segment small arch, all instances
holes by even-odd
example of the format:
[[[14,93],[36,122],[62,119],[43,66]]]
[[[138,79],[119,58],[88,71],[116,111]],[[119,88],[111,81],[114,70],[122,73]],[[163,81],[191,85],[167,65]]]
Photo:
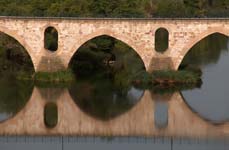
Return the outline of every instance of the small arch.
[[[50,26],[46,28],[44,34],[44,47],[46,50],[53,51],[51,52],[57,51],[58,47],[58,32],[55,27]]]
[[[157,52],[162,53],[166,51],[168,49],[169,45],[169,33],[167,29],[165,28],[158,28],[155,32],[155,49]]]

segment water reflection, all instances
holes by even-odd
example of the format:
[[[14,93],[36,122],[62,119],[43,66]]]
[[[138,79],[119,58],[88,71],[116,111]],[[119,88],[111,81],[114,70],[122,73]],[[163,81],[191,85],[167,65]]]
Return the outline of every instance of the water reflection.
[[[74,100],[77,105],[84,111],[90,115],[99,119],[106,120],[111,119],[131,109],[141,98],[144,92],[143,90],[137,89],[133,86],[129,86],[124,88],[117,88],[110,79],[106,78],[100,79],[96,78],[96,80],[92,79],[93,80],[80,80],[74,83],[69,89],[70,94]]]
[[[1,78],[0,79],[0,121],[2,121],[6,120],[10,118],[19,112],[25,106],[29,99],[32,93],[33,89],[33,83],[32,83],[28,81],[21,81],[17,80],[13,74],[4,72],[5,73],[0,73]]]
[[[229,91],[228,88],[229,82],[228,78],[229,74],[229,52],[228,54],[229,46],[229,40],[226,36],[218,34],[214,34],[201,41],[195,46],[194,46],[186,56],[182,64],[185,65],[190,64],[188,65],[199,66],[202,70],[203,74],[202,79],[203,84],[202,84],[201,88],[198,88],[190,90],[182,91],[182,96],[183,94],[185,100],[190,107],[193,111],[198,113],[201,117],[214,123],[223,123],[229,120],[229,101],[227,96]]]
[[[155,104],[154,109],[154,122],[155,126],[159,129],[162,129],[168,127],[168,123],[169,117],[168,111],[169,107],[168,109],[169,102],[172,98],[173,93],[172,95],[169,90],[168,93],[154,93],[156,92],[152,89],[150,92],[152,97],[152,101],[153,100]]]
[[[59,135],[92,136],[107,136],[111,137],[118,136],[157,136],[188,137],[216,137],[214,138],[227,136],[229,131],[229,124],[222,126],[215,126],[203,120],[190,110],[185,103],[179,93],[177,93],[170,95],[161,95],[155,94],[147,90],[144,94],[141,99],[131,110],[118,109],[117,107],[123,105],[114,104],[110,106],[108,105],[113,112],[123,112],[121,110],[125,113],[114,118],[107,118],[110,120],[101,120],[101,118],[95,117],[86,113],[80,106],[75,104],[67,89],[63,89],[62,93],[56,100],[56,106],[54,110],[55,114],[48,116],[50,121],[52,120],[57,123],[55,127],[50,129],[46,127],[44,119],[48,117],[44,115],[45,107],[47,103],[46,97],[43,96],[37,88],[34,88],[31,98],[27,105],[23,109],[19,115],[17,115],[12,119],[0,124],[0,135]]]

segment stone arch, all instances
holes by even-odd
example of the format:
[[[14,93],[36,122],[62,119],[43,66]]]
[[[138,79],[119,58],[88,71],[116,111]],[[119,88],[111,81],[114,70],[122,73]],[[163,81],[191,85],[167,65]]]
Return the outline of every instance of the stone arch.
[[[69,53],[66,59],[66,64],[64,65],[68,66],[73,56],[82,45],[88,41],[92,39],[100,36],[105,35],[109,36],[121,41],[126,44],[134,50],[140,57],[144,63],[144,67],[147,69],[148,66],[147,61],[148,60],[144,59],[144,52],[142,52],[140,47],[137,46],[133,40],[129,37],[123,34],[118,34],[110,30],[104,29],[102,29],[87,35],[83,35],[81,39],[75,43],[69,52]]]
[[[224,34],[222,35],[229,36],[229,30],[227,30],[223,28],[217,27],[219,28],[213,28],[206,30],[208,31],[203,32],[198,35],[194,36],[196,37],[192,39],[181,49],[181,51],[177,53],[178,55],[177,60],[175,60],[175,66],[174,64],[175,68],[173,69],[177,70],[182,62],[184,58],[191,48],[200,41],[205,38],[212,34],[217,33]]]
[[[36,63],[37,65],[36,61],[37,59],[33,54],[33,52],[31,48],[23,38],[24,37],[19,36],[16,32],[17,31],[13,31],[1,26],[0,27],[0,32],[1,32],[9,36],[14,39],[20,44],[22,45],[30,57],[30,58],[32,61],[35,72],[37,70],[37,66]]]

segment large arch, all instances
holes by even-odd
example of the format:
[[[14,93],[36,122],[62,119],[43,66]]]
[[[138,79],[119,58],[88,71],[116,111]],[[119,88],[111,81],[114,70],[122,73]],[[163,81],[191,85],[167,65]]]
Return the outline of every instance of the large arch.
[[[1,32],[9,36],[17,41],[20,45],[24,47],[24,48],[28,54],[32,62],[34,70],[36,71],[37,69],[35,58],[36,58],[33,54],[33,52],[31,48],[26,42],[23,37],[19,36],[16,32],[8,29],[4,27],[0,26],[0,32]]]
[[[147,69],[149,64],[147,64],[147,62],[144,58],[144,52],[141,52],[141,48],[137,46],[133,40],[129,37],[125,35],[121,34],[118,34],[110,30],[106,29],[100,29],[102,30],[97,30],[97,31],[87,35],[84,35],[83,38],[76,42],[73,46],[69,52],[69,54],[66,59],[66,66],[68,66],[73,56],[81,46],[92,39],[100,36],[105,35],[109,36],[121,41],[126,44],[130,47],[139,55],[141,59],[144,63],[144,67]]]
[[[175,60],[175,70],[177,70],[182,62],[187,53],[188,53],[193,46],[203,39],[207,37],[212,34],[217,33],[224,34],[222,35],[229,36],[229,30],[227,30],[223,28],[217,27],[218,28],[213,28],[206,30],[208,31],[203,32],[195,37],[195,38],[188,42],[189,43],[185,45],[181,50],[181,51],[176,54],[180,54],[176,57],[180,59]]]

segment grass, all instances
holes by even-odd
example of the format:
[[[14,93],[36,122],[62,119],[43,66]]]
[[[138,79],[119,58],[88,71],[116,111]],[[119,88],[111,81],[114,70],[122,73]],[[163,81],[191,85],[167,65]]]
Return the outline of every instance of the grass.
[[[75,78],[73,73],[69,70],[65,71],[61,71],[53,72],[39,72],[35,73],[34,78],[35,81],[52,82],[69,82],[74,80],[74,78]]]
[[[33,74],[23,73],[25,72],[20,72],[17,77],[17,79],[22,80],[32,80],[36,82],[34,83],[38,82],[53,83],[67,83],[75,80],[75,77],[71,70],[61,70],[63,71],[51,72],[37,72]]]
[[[198,70],[181,70],[177,71],[171,70],[159,70],[151,73],[145,72],[143,72],[136,76],[134,80],[133,81],[134,85],[140,88],[147,88],[152,89],[156,91],[160,91],[169,89],[178,90],[185,88],[186,89],[188,88],[199,87],[201,83],[201,72]]]
[[[151,89],[154,91],[167,91],[168,89],[172,89],[172,91],[177,90],[187,89],[191,88],[198,87],[201,85],[201,72],[199,69],[193,68],[189,69],[177,70],[179,71],[171,70],[160,70],[149,73],[145,71],[140,72],[134,76],[131,80],[134,85],[139,88],[146,89],[146,88]],[[64,71],[50,72],[38,72],[34,73],[34,74],[21,72],[18,76],[18,79],[23,80],[31,80],[35,82],[35,85],[37,85],[40,87],[47,87],[51,86],[58,87],[65,87],[72,83],[75,79],[75,77],[74,73],[70,70],[62,70]]]
[[[152,74],[152,79],[154,84],[161,84],[165,83],[170,84],[189,84],[198,83],[200,79],[200,75],[199,74],[192,71],[186,70],[177,71],[169,70],[163,70],[161,71],[154,71]]]

